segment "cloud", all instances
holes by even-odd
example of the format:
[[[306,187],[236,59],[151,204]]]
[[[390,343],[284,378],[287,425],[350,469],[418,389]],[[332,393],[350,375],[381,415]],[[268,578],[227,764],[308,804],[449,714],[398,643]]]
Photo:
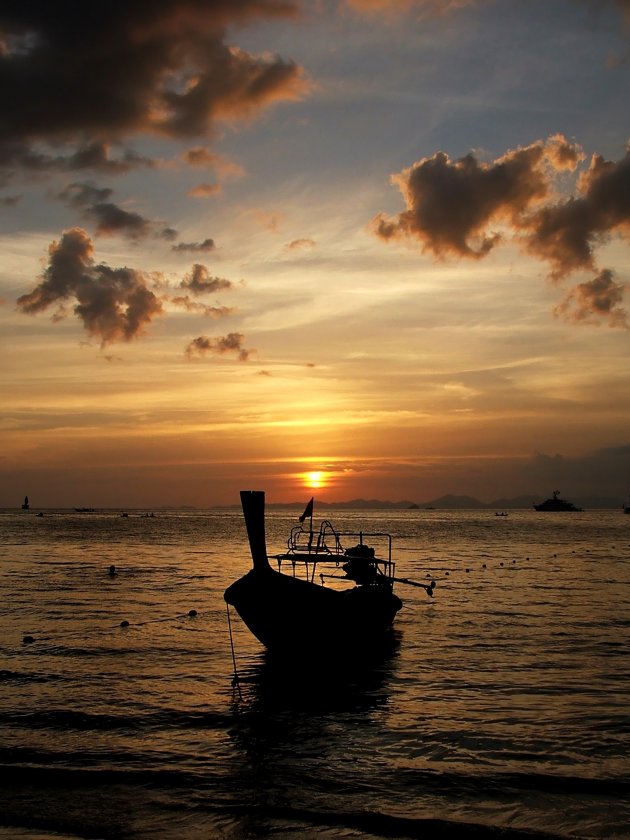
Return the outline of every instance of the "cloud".
[[[294,250],[311,249],[316,245],[315,240],[308,238],[302,238],[300,239],[296,239],[286,245],[287,250]]]
[[[98,144],[115,143],[143,132],[177,138],[211,136],[218,122],[251,119],[275,102],[300,99],[311,89],[302,69],[293,62],[268,54],[257,56],[225,43],[226,31],[254,19],[269,19],[296,15],[297,5],[288,0],[170,0],[91,4],[78,12],[76,3],[66,0],[51,3],[37,0],[13,5],[0,17],[0,39],[4,45],[0,57],[0,144],[15,162],[29,167],[29,155],[37,156],[37,143],[72,144],[82,150],[92,149],[91,165],[105,166],[107,158],[94,155]],[[49,165],[51,160],[42,157],[41,166]]]
[[[210,306],[197,301],[193,301],[188,295],[184,296],[178,296],[170,298],[170,302],[174,305],[184,309],[190,312],[197,312],[208,318],[217,320],[221,318],[226,317],[234,313],[234,308],[223,306]]]
[[[195,147],[186,151],[183,155],[184,161],[190,166],[202,168],[212,168],[223,178],[237,178],[241,177],[245,174],[245,170],[241,165],[234,162],[223,156],[213,152],[205,147]]]
[[[562,302],[554,310],[555,317],[560,317],[576,323],[584,322],[593,323],[605,318],[611,326],[628,328],[627,314],[622,305],[624,286],[615,281],[613,272],[608,269],[603,269],[597,276],[590,281],[579,284],[569,291]]]
[[[182,242],[172,246],[172,250],[178,252],[208,252],[215,249],[215,244],[213,238],[207,238],[201,242],[196,243],[194,242],[188,243]]]
[[[427,16],[443,16],[464,8],[486,5],[491,5],[498,0],[342,0],[346,5],[359,13],[392,17],[412,12],[420,17]],[[587,4],[592,10],[597,11],[607,3],[619,7],[627,22],[630,23],[630,0],[578,0],[582,5]]]
[[[630,149],[619,162],[606,161],[599,155],[593,155],[588,171],[578,181],[579,195],[567,200],[542,207],[528,219],[523,220],[522,229],[526,232],[524,240],[528,251],[552,263],[552,279],[560,279],[576,270],[594,268],[594,248],[608,238],[612,232],[618,232],[628,237],[630,233]]]
[[[163,227],[159,224],[144,217],[138,213],[126,210],[108,200],[112,194],[112,190],[108,188],[100,188],[88,183],[72,183],[59,193],[57,197],[71,207],[81,209],[84,217],[95,221],[95,234],[100,235],[114,235],[121,234],[135,241],[151,236],[168,240],[172,240],[178,233],[171,228]]]
[[[417,241],[424,251],[432,252],[436,257],[457,256],[480,258],[490,252],[501,240],[501,234],[492,227],[511,222],[517,224],[517,220],[533,205],[548,196],[550,188],[548,169],[566,168],[570,159],[577,159],[579,152],[557,135],[546,143],[540,142],[510,152],[492,163],[482,163],[472,153],[452,162],[444,152],[438,152],[429,158],[424,158],[390,179],[403,193],[407,209],[392,219],[380,214],[373,222],[373,231],[382,239],[404,238]]]
[[[413,11],[419,14],[443,15],[464,7],[478,5],[488,0],[345,0],[346,4],[356,11],[369,14],[392,15]]]
[[[202,198],[207,198],[212,197],[221,193],[221,185],[217,183],[202,183],[190,189],[187,194],[189,197]]]
[[[380,213],[371,223],[372,232],[385,241],[406,240],[439,258],[458,257],[481,259],[508,236],[534,256],[548,263],[550,280],[559,281],[576,271],[598,271],[594,251],[615,233],[630,238],[630,150],[616,163],[594,154],[587,169],[576,179],[577,194],[558,200],[554,184],[558,173],[575,170],[584,157],[580,148],[558,134],[547,139],[509,152],[492,163],[482,163],[472,153],[454,162],[442,151],[421,160],[391,178],[404,195],[406,210],[391,218]],[[626,326],[626,316],[621,304],[624,286],[614,281],[609,270],[605,269],[593,280],[576,286],[556,309],[556,314],[574,321],[591,321],[594,316],[606,316],[609,326]]]
[[[110,157],[110,145],[97,141],[79,145],[73,150],[67,153],[48,154],[37,148],[11,141],[2,141],[0,132],[0,165],[1,173],[0,184],[9,182],[18,171],[33,177],[41,177],[51,172],[63,172],[89,170],[107,175],[121,175],[139,167],[153,167],[156,163],[150,159],[136,154],[132,151],[124,151],[121,157],[115,158]],[[2,61],[0,57],[0,69]]]
[[[210,354],[219,355],[223,355],[227,353],[236,353],[239,360],[244,362],[248,360],[253,351],[245,349],[243,346],[244,336],[239,333],[230,333],[226,336],[217,338],[213,338],[206,336],[200,336],[192,340],[186,348],[185,353],[190,359],[197,357],[202,357]]]
[[[102,347],[117,341],[129,341],[143,334],[150,323],[163,312],[162,301],[147,287],[147,277],[141,272],[126,268],[114,269],[94,262],[92,241],[86,231],[78,227],[64,232],[59,242],[53,241],[49,248],[49,263],[35,289],[17,300],[18,309],[27,314],[35,314],[57,305],[56,319],[64,316],[63,303],[75,299],[74,312],[79,318],[88,334],[100,339]]]
[[[197,295],[210,293],[231,288],[233,284],[227,279],[211,276],[206,266],[199,264],[194,264],[190,274],[185,277],[181,284],[181,288],[185,289]]]

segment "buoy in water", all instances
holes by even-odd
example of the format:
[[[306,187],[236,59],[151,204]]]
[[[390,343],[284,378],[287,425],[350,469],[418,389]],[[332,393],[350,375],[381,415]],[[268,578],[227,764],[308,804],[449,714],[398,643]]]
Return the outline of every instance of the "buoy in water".
[[[197,616],[197,612],[195,609],[191,609],[188,613],[189,617],[193,617]]]
[[[124,620],[120,622],[120,626],[121,628],[125,628],[129,627],[129,622],[126,620]]]
[[[31,635],[25,635],[23,638],[23,644],[30,644],[34,642],[34,637]]]

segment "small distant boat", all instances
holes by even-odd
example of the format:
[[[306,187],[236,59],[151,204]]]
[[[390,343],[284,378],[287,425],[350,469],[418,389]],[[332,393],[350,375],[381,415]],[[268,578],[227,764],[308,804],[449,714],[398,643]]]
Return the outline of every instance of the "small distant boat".
[[[559,497],[560,491],[555,490],[552,497],[539,504],[533,506],[536,511],[557,512],[581,512],[583,508],[576,507],[572,502],[564,500]]]
[[[504,511],[497,511],[496,513],[495,511],[495,516],[503,517],[507,517],[508,516],[508,512]]]
[[[22,505],[22,510],[29,510],[30,508],[28,496],[25,496],[24,501]]]
[[[622,506],[623,512],[626,514],[630,514],[630,498],[627,504],[625,502]]]
[[[75,512],[80,513],[91,513],[96,512],[94,508],[85,507],[82,507],[78,508],[74,508]]]
[[[318,533],[313,530],[313,498],[300,518],[300,525],[292,528],[286,551],[271,557],[278,563],[278,571],[272,569],[267,553],[265,531],[265,494],[261,491],[241,491],[241,501],[253,563],[253,569],[226,589],[224,596],[227,603],[233,606],[250,631],[269,651],[284,654],[320,653],[327,657],[342,652],[344,656],[353,657],[369,654],[390,629],[397,613],[404,604],[393,591],[395,581],[423,588],[431,596],[436,583],[426,585],[394,576],[395,568],[391,555],[392,540],[390,534],[358,532],[346,533],[336,531],[329,521],[322,521]],[[373,547],[364,542],[364,538],[384,544],[384,557],[377,557]],[[314,580],[319,567],[332,571],[319,573],[319,584]],[[323,585],[326,578],[334,578],[334,586]],[[348,549],[343,547],[342,540],[353,543]],[[281,571],[283,562],[288,572]]]

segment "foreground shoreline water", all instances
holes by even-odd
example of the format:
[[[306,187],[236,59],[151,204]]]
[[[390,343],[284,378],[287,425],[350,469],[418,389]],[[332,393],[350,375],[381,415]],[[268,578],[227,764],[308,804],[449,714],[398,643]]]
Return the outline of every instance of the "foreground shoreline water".
[[[353,671],[351,650],[345,679],[329,681],[309,673],[307,661],[289,673],[277,673],[243,627],[234,628],[241,685],[234,688],[223,590],[249,567],[249,551],[239,511],[166,511],[154,517],[72,513],[39,518],[19,511],[0,516],[2,570],[0,612],[0,757],[9,779],[0,794],[0,821],[6,836],[60,835],[110,838],[293,837],[486,836],[627,837],[630,820],[630,518],[617,511],[587,512],[554,519],[525,510],[499,518],[489,511],[343,511],[334,516],[353,525],[367,517],[371,528],[393,531],[400,575],[436,577],[435,599],[405,591],[391,655],[361,671]],[[269,549],[281,548],[296,511],[271,509],[268,523]]]

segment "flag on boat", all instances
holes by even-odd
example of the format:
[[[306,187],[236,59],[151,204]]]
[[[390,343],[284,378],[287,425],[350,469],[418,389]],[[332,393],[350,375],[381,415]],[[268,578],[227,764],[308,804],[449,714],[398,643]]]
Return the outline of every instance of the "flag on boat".
[[[313,506],[314,498],[312,497],[308,503],[303,513],[299,518],[299,522],[303,523],[307,517],[308,518],[312,517],[313,511]]]

